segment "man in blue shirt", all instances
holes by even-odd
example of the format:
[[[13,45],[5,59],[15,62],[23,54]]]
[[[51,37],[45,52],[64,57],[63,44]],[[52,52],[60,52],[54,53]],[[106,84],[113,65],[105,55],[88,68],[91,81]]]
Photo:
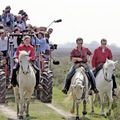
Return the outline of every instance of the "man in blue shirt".
[[[45,53],[45,52],[47,48],[47,43],[45,38],[44,37],[44,33],[40,31],[36,34],[36,38],[33,38],[32,41],[32,45],[37,46],[35,45],[40,45],[40,51],[41,53]]]

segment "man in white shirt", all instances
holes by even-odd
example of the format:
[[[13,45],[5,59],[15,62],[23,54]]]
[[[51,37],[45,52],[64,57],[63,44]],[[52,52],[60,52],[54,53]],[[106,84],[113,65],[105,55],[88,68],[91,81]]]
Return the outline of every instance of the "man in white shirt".
[[[5,33],[4,29],[0,29],[0,51],[3,52],[3,56],[6,56],[7,52],[7,48],[8,38],[5,34]]]

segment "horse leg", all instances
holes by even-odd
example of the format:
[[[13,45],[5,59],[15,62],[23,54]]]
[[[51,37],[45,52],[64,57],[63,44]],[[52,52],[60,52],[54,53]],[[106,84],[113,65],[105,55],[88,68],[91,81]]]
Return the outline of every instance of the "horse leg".
[[[70,112],[73,113],[75,112],[75,100],[73,100],[72,110],[71,108]]]
[[[86,106],[86,99],[84,99],[83,102],[83,110],[82,114],[83,112],[83,117],[85,117],[86,113],[87,115]]]
[[[112,105],[113,101],[112,93],[112,89],[111,91],[108,95],[109,99],[109,108],[107,114],[106,112],[107,116],[108,116],[112,115],[111,114]]]
[[[79,104],[80,103],[76,102],[76,120],[80,120],[79,115]]]
[[[28,101],[27,100],[26,112],[26,117],[29,117],[29,106],[30,102]]]
[[[94,113],[94,99],[93,101],[94,97],[94,95],[93,93],[90,97],[91,109],[91,113]]]
[[[17,107],[17,117],[19,114],[19,105],[20,101],[19,96],[19,92],[17,87],[16,87],[12,90],[14,90],[15,100]]]
[[[19,116],[19,103],[17,103],[17,116]]]
[[[20,94],[20,112],[19,119],[23,119],[23,115],[24,107],[24,93],[22,88],[20,92],[19,90]]]
[[[31,98],[31,96],[29,96],[28,100],[27,98],[27,102],[26,106],[27,104],[26,109],[26,117],[29,117],[29,106]]]
[[[27,98],[26,103],[26,117],[29,117],[29,106],[32,94],[34,90],[34,87],[33,89],[27,92],[26,95]]]
[[[100,94],[100,99],[101,103],[100,101],[101,105],[101,110],[100,115],[105,116],[106,116],[106,115],[104,111],[104,105],[103,107],[104,99],[104,95],[102,94]]]

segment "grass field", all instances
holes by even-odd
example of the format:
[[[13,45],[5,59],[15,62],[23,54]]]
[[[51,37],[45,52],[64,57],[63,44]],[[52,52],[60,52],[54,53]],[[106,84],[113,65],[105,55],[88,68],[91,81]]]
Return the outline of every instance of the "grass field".
[[[58,107],[62,109],[64,109],[64,110],[69,112],[72,105],[72,100],[66,101],[66,99],[64,99],[68,96],[62,94],[60,90],[56,88],[54,88],[54,89],[53,104]],[[100,111],[99,105],[97,103],[95,109],[95,114],[91,115],[90,112],[90,105],[88,102],[87,107],[87,111],[88,113],[86,117],[86,120],[115,120],[113,116],[114,116],[113,111],[112,113],[112,117],[104,118],[104,117],[99,115]],[[79,108],[80,114],[81,116],[82,114],[82,105],[80,105],[80,110]]]
[[[0,114],[0,120],[8,120],[1,112]]]
[[[32,101],[30,105],[30,113],[31,117],[30,120],[64,120],[66,119],[62,116],[58,114],[54,111],[47,107],[46,105],[35,99],[32,99]],[[62,94],[61,90],[56,87],[54,87],[53,92],[53,102],[54,106],[67,112],[69,112],[72,105],[72,100],[66,101],[65,102],[65,98],[68,96]],[[114,115],[112,111],[112,117],[104,118],[103,116],[99,116],[100,108],[99,110],[99,105],[97,104],[95,108],[95,114],[91,115],[90,112],[90,105],[88,102],[87,106],[87,110],[88,114],[86,115],[86,119],[84,120],[117,120],[113,118]],[[8,102],[8,106],[14,110],[16,111],[16,104],[15,104],[13,99],[9,99]],[[0,120],[8,120],[7,118],[5,119],[1,113],[0,115]],[[80,117],[82,114],[82,107],[80,104]],[[75,116],[74,114],[73,116]]]
[[[71,65],[71,64],[68,57],[63,57],[65,58],[60,58],[61,64],[59,66],[55,66],[52,68],[54,73],[54,79],[53,98],[53,105],[60,109],[65,110],[63,111],[69,112],[72,105],[72,100],[66,101],[65,100],[67,96],[62,94],[61,89],[62,89],[63,81]],[[45,105],[39,101],[35,99],[32,99],[32,101],[30,105],[30,111],[31,119],[29,120],[65,120],[65,118],[49,108]],[[116,105],[117,105],[116,109],[113,110],[112,113],[111,117],[105,118],[101,116],[99,116],[100,110],[99,106],[100,105],[96,104],[95,109],[95,114],[91,115],[90,112],[90,105],[88,102],[87,106],[87,110],[88,114],[86,116],[86,120],[120,120],[118,117],[120,114],[120,101],[118,98]],[[8,106],[14,110],[16,111],[16,106],[13,99],[9,99],[8,102]],[[119,84],[120,73],[119,70],[120,70],[120,66],[116,66],[118,67],[117,76],[117,80]],[[0,120],[8,120],[6,117],[5,119],[3,115],[1,112],[0,115]],[[82,107],[80,104],[80,117],[82,114]]]
[[[38,100],[34,99],[32,99],[30,106],[30,117],[31,115],[30,120],[64,120],[64,118],[49,108]],[[16,105],[13,101],[9,100],[8,105],[9,107],[16,111]]]

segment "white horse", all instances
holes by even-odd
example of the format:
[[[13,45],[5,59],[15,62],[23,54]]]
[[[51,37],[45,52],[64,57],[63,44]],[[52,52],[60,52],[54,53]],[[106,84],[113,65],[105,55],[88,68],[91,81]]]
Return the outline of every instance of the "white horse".
[[[87,113],[86,108],[86,104],[88,97],[88,90],[89,92],[88,85],[88,79],[85,73],[85,69],[82,67],[80,67],[76,69],[76,72],[72,79],[71,84],[71,92],[70,96],[71,95],[73,99],[73,105],[71,111],[71,113],[75,113],[74,112],[76,106],[76,120],[80,120],[79,115],[79,104],[82,100],[83,104],[83,109],[82,114],[83,112],[83,118]]]
[[[96,86],[99,91],[99,96],[100,100],[101,110],[100,115],[107,116],[105,115],[110,115],[111,113],[112,101],[113,103],[112,91],[113,85],[112,76],[115,69],[115,65],[117,62],[117,61],[115,62],[111,60],[106,59],[106,61],[103,66],[103,67],[99,72],[97,75],[95,81],[96,79]],[[104,95],[107,95],[109,99],[109,108],[107,112],[105,114],[104,109],[104,105],[103,107],[104,99]],[[96,97],[92,95],[91,100],[91,112],[94,112],[94,104],[93,99]]]
[[[23,119],[23,114],[25,110],[26,113],[26,117],[29,117],[29,106],[31,98],[32,93],[33,94],[36,81],[35,74],[33,69],[28,59],[29,59],[29,54],[25,51],[20,51],[19,58],[20,68],[18,74],[17,79],[19,86],[18,88],[18,86],[14,87],[14,90],[15,100],[17,104],[17,117],[18,115],[19,119]]]

